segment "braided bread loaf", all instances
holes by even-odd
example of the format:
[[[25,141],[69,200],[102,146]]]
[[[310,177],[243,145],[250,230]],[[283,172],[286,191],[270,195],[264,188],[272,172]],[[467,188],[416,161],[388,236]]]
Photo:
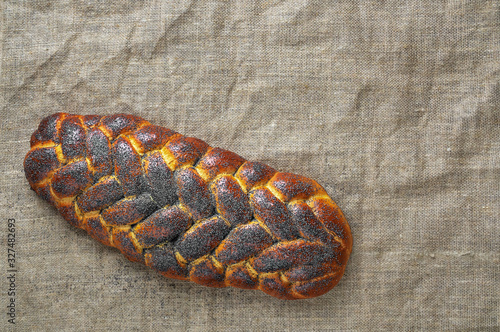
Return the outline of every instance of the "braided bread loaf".
[[[300,299],[322,295],[335,286],[342,276],[352,248],[350,229],[341,211],[321,186],[314,181],[298,175],[279,172],[259,162],[250,162],[229,151],[208,146],[204,141],[182,135],[166,128],[153,125],[139,117],[123,114],[108,116],[85,116],[57,113],[42,120],[37,131],[31,137],[31,148],[24,161],[25,174],[32,188],[37,194],[57,208],[63,217],[73,226],[84,229],[94,238],[106,245],[118,248],[129,260],[145,264],[167,277],[192,281],[205,286],[256,289],[282,299]]]

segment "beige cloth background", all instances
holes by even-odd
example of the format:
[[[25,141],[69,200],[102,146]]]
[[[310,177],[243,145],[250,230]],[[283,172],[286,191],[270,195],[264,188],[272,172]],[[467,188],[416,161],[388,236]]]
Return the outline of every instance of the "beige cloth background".
[[[0,144],[2,274],[6,273],[6,219],[17,219],[18,291],[17,299],[18,331],[65,331],[252,331],[368,331],[385,330],[496,331],[500,330],[500,2],[493,0],[406,1],[314,0],[264,1],[195,1],[131,0],[71,1],[14,0],[2,2],[0,100],[2,118]],[[144,267],[127,261],[118,251],[103,246],[67,224],[56,211],[30,191],[21,166],[31,137],[41,118],[59,110],[85,114],[107,114],[124,105],[131,106],[134,113],[154,122],[282,170],[303,174],[320,182],[343,209],[353,230],[354,246],[345,277],[335,289],[320,298],[286,303],[255,291],[205,288],[192,283],[166,279]],[[5,312],[7,283],[2,278],[0,311]],[[0,325],[9,328],[5,314],[1,314]]]

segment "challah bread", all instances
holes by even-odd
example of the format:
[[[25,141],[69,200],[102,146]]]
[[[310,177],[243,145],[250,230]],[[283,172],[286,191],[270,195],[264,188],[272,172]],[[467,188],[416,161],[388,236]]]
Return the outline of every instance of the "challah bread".
[[[205,286],[257,289],[281,299],[302,299],[322,295],[334,287],[342,277],[352,248],[351,230],[341,211],[321,186],[311,179],[295,174],[279,172],[262,163],[248,161],[233,152],[211,147],[205,142],[150,123],[139,117],[125,114],[106,116],[89,115],[85,116],[56,113],[42,120],[31,139],[31,148],[24,161],[25,173],[31,187],[40,196],[58,209],[61,215],[73,226],[83,229],[103,244],[117,248],[130,260],[144,264],[167,277],[192,281]]]

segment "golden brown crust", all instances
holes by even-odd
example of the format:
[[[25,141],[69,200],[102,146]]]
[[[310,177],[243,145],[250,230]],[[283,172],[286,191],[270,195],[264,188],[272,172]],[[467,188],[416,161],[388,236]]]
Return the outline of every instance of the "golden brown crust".
[[[37,194],[54,206],[69,223],[85,230],[94,238],[104,244],[119,249],[128,259],[147,265],[167,277],[191,281],[210,287],[234,287],[259,290],[282,299],[300,299],[322,295],[335,286],[342,276],[352,248],[351,230],[340,209],[321,186],[313,180],[295,174],[279,172],[259,162],[250,162],[230,151],[212,147],[198,139],[184,136],[169,129],[153,125],[137,116],[122,114],[107,116],[85,116],[57,113],[44,119],[31,138],[31,146],[24,163],[26,177]]]

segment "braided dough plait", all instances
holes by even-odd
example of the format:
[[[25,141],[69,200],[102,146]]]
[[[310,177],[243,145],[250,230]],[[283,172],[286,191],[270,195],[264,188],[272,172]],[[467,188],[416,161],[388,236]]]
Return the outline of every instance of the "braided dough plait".
[[[282,299],[301,299],[322,295],[334,287],[341,279],[352,248],[351,230],[341,211],[322,187],[313,180],[295,174],[279,172],[262,163],[247,161],[233,152],[213,147],[198,138],[187,137],[168,129],[153,125],[139,117],[125,114],[106,116],[85,116],[57,113],[42,120],[37,131],[31,137],[31,148],[24,161],[25,174],[32,188],[40,196],[58,209],[62,216],[72,225],[85,230],[94,238],[106,245],[118,248],[129,260],[145,264],[167,277],[192,281],[210,287],[234,287],[259,290]]]

